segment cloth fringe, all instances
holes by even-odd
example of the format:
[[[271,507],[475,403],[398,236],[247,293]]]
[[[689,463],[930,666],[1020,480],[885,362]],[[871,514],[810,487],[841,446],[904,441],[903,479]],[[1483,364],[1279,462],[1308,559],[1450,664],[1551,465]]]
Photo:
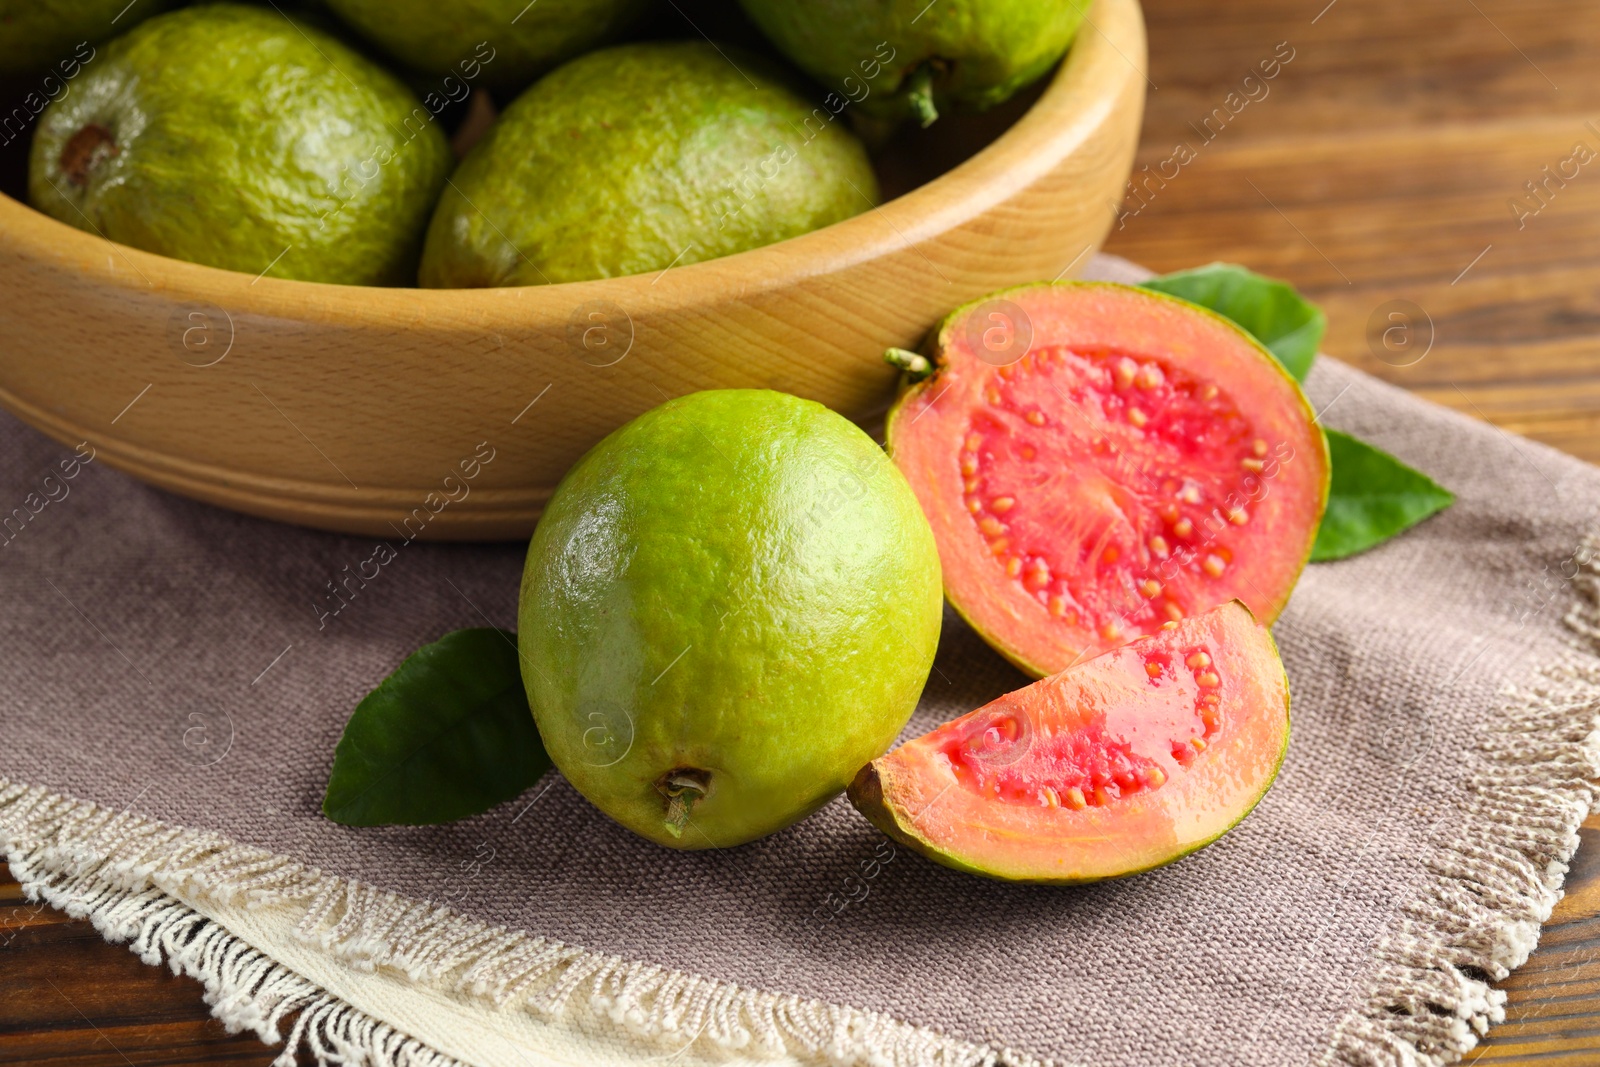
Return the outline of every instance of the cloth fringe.
[[[956,1039],[882,1015],[792,995],[780,995],[585,950],[465,917],[442,906],[401,897],[208,832],[185,830],[0,778],[0,850],[27,896],[91,921],[108,941],[125,942],[149,965],[162,963],[202,981],[213,1012],[233,1033],[246,1030],[286,1048],[273,1067],[293,1067],[302,1048],[318,1067],[357,1063],[378,1067],[459,1067],[457,1062],[337,998],[281,965],[182,902],[186,898],[250,908],[286,905],[300,909],[295,935],[360,970],[390,969],[461,996],[590,1026],[607,1026],[677,1051],[699,1041],[709,1050],[760,1058],[788,1056],[843,1067],[1041,1067],[1041,1061],[1019,1053]],[[285,1041],[281,1024],[297,1015]]]
[[[703,1039],[710,1048],[756,1057],[787,1056],[846,1067],[1046,1067],[1040,1060],[1012,1050],[966,1042],[872,1012],[737,985],[610,956],[470,919],[446,907],[401,897],[208,832],[180,829],[0,778],[0,847],[27,896],[91,921],[109,941],[127,941],[143,961],[200,979],[213,1012],[231,1031],[248,1030],[285,1048],[273,1067],[293,1067],[302,1048],[319,1067],[356,1063],[380,1067],[459,1067],[456,1061],[332,996],[182,903],[184,897],[247,907],[287,905],[301,909],[295,934],[358,969],[390,968],[412,979],[502,1007],[617,1029],[679,1049]],[[1423,887],[1376,949],[1377,966],[1358,1005],[1335,1028],[1324,1062],[1373,1067],[1442,1067],[1459,1059],[1504,1015],[1505,993],[1490,986],[1525,962],[1556,902],[1584,820],[1600,796],[1600,696],[1600,542],[1585,544],[1572,585],[1580,597],[1565,622],[1585,647],[1532,690],[1511,694],[1498,727],[1478,745],[1482,764],[1469,783],[1465,828],[1434,834]],[[296,1019],[285,1040],[280,1028],[291,1015]]]
[[[1491,986],[1525,963],[1556,903],[1584,822],[1600,795],[1600,675],[1592,656],[1600,650],[1600,540],[1591,539],[1573,556],[1576,603],[1563,620],[1581,645],[1569,662],[1549,667],[1541,685],[1509,694],[1499,725],[1479,743],[1480,766],[1470,781],[1464,824],[1433,835],[1424,883],[1418,897],[1403,907],[1398,924],[1377,946],[1378,968],[1369,979],[1360,1004],[1340,1021],[1322,1063],[1376,1067],[1445,1067],[1475,1047],[1491,1025],[1504,1022],[1506,993]]]
[[[459,1063],[326,994],[315,985],[262,954],[220,926],[156,888],[131,888],[125,877],[108,878],[92,864],[77,863],[71,871],[51,871],[38,852],[22,847],[9,833],[3,843],[14,875],[30,900],[41,900],[77,919],[87,919],[109,942],[125,942],[149,966],[167,963],[174,974],[186,974],[204,984],[204,1000],[230,1033],[253,1032],[266,1044],[284,1043],[284,1050],[272,1067],[295,1067],[297,1050],[304,1048],[318,1067],[359,1064],[375,1067],[463,1067]],[[49,799],[0,783],[0,806],[8,807],[24,799]],[[281,1028],[290,1016],[296,1016],[286,1041]]]

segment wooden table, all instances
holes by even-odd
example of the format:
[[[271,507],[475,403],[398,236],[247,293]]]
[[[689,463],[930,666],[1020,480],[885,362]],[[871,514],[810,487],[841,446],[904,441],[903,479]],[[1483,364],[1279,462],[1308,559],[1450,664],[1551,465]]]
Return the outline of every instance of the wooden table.
[[[1151,91],[1135,179],[1171,174],[1175,146],[1188,144],[1197,158],[1129,201],[1106,249],[1164,271],[1225,259],[1290,280],[1323,306],[1331,321],[1325,351],[1421,396],[1600,463],[1600,70],[1600,4],[1571,0],[1145,0],[1151,40]],[[1466,1062],[1573,1067],[1600,1061],[1600,818],[1590,818],[1566,890],[1531,960],[1507,981],[1508,1019]],[[1242,82],[1286,40],[1294,56],[1271,82]]]
[[[1327,352],[1422,395],[1596,462],[1600,454],[1600,4],[1575,0],[1145,0],[1152,34],[1149,113],[1137,177],[1148,180],[1141,198],[1126,200],[1108,249],[1165,271],[1223,258],[1287,278],[1321,302],[1330,316]],[[0,884],[0,1062],[69,1065],[268,1063],[274,1056],[250,1035],[229,1038],[201,1005],[199,985],[141,965],[125,948],[105,945],[88,925],[21,903],[14,883]],[[1508,982],[1510,1019],[1469,1061],[1557,1066],[1600,1063],[1600,844],[1600,819],[1592,819],[1562,902],[1531,962]],[[1191,147],[1193,160],[1163,168],[1181,142]],[[1260,80],[1258,63],[1278,57],[1276,78]],[[1572,162],[1580,141],[1596,156],[1586,164]],[[1545,183],[1532,200],[1526,182]]]

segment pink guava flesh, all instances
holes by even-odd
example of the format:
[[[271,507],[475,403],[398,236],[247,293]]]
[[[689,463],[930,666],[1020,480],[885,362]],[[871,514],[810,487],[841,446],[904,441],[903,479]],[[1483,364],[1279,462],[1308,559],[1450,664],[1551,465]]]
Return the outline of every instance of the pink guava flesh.
[[[1323,437],[1297,384],[1254,339],[1223,318],[1168,296],[1133,287],[1094,283],[1052,283],[1005,291],[950,316],[937,332],[933,374],[906,392],[889,416],[888,445],[930,520],[939,547],[948,600],[988,641],[1022,668],[1038,677],[1237,598],[1266,623],[1280,613],[1311,550],[1326,500],[1329,469]],[[1014,362],[984,350],[989,318],[1025,318],[1032,345]]]
[[[1247,814],[1272,783],[1287,745],[1289,694],[1270,633],[1235,601],[1181,622],[1165,622],[1153,633],[988,704],[871,762],[850,785],[851,801],[880,828],[917,851],[954,868],[1008,880],[1075,883],[1125,875],[1168,863],[1218,838]]]

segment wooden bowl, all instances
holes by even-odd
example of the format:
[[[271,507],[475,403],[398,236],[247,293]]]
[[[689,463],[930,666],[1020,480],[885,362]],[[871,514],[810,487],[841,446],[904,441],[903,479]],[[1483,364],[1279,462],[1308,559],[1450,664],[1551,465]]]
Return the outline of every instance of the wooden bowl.
[[[1005,285],[1069,274],[1087,262],[1113,222],[1136,147],[1146,82],[1144,29],[1137,0],[1098,0],[1069,57],[1026,113],[989,145],[936,179],[855,218],[773,246],[649,275],[538,287],[443,291],[349,287],[258,277],[186,263],[116,245],[0,196],[0,405],[69,446],[88,440],[102,461],[165,489],[241,511],[312,526],[390,538],[501,539],[529,536],[544,502],[570,464],[609,430],[670,397],[713,387],[771,387],[807,396],[863,422],[881,413],[893,393],[895,373],[880,360],[886,346],[916,347],[932,324],[957,305]],[[935,146],[948,120],[944,120],[911,145]]]

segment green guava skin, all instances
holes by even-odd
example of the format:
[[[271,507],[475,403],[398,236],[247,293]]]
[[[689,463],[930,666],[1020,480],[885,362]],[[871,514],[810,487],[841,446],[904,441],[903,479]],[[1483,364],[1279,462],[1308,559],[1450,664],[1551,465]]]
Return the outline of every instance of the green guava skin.
[[[931,76],[933,110],[980,111],[996,105],[1045,74],[1068,49],[1079,28],[1090,0],[908,0],[739,0],[748,14],[786,56],[851,105],[878,119],[919,118],[925,126],[933,116],[916,108],[910,84],[919,69]]]
[[[567,282],[659,271],[774,243],[847,218],[876,204],[879,188],[864,149],[841,122],[817,123],[808,104],[769,73],[759,58],[703,42],[657,42],[618,46],[584,55],[543,77],[514,102],[460,165],[430,224],[419,279],[425,287],[485,287]]]
[[[429,213],[453,163],[448,143],[430,114],[399,81],[327,33],[266,8],[227,3],[187,8],[154,18],[108,45],[41,117],[30,160],[29,193],[33,206],[63,222],[146,251],[255,275],[347,284],[408,285],[412,282]],[[98,143],[82,131],[97,127],[108,140]]]
[[[0,0],[0,75],[31,73],[75,54],[79,45],[94,46],[118,34],[126,32],[145,19],[175,5],[178,0],[141,0],[130,7],[128,0]]]
[[[555,65],[598,46],[634,24],[653,4],[649,0],[516,0],[326,0],[329,8],[363,37],[418,74],[436,77],[462,74],[460,64],[476,55],[481,44],[488,44],[493,58],[481,67],[481,84],[497,90],[515,92]]]
[[[941,622],[941,574],[932,533],[902,475],[866,433],[817,403],[766,390],[717,390],[671,400],[614,432],[579,461],[557,488],[531,540],[521,591],[518,634],[524,684],[546,749],[562,774],[604,813],[645,838],[679,849],[725,848],[759,838],[805,817],[844,789],[860,767],[889,748],[918,701],[936,650]],[[703,773],[707,787],[679,829],[669,824],[669,800],[657,786],[672,771]]]

